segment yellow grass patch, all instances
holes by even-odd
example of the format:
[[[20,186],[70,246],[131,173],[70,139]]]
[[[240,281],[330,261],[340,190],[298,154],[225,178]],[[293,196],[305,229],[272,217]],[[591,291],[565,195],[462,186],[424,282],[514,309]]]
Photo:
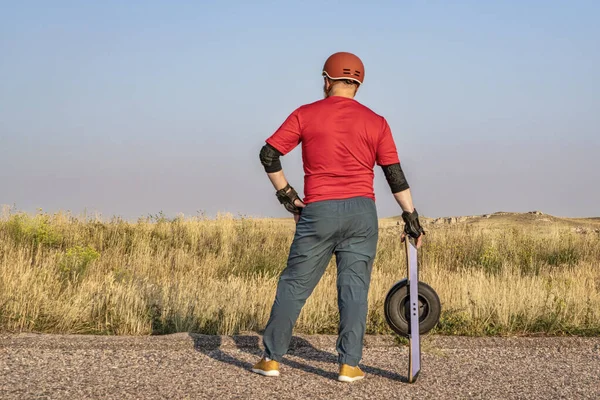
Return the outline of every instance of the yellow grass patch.
[[[261,331],[268,318],[279,274],[284,267],[294,230],[291,220],[251,219],[221,215],[215,219],[181,217],[171,220],[160,217],[135,222],[84,220],[63,213],[30,215],[4,212],[0,225],[0,329],[7,331],[27,331],[141,335],[182,331],[191,331],[215,334],[232,334],[242,331]],[[600,235],[592,230],[584,234],[574,232],[570,224],[559,224],[555,220],[539,225],[522,220],[502,223],[495,226],[467,223],[441,227],[429,226],[425,245],[420,253],[421,279],[438,291],[443,307],[442,318],[436,332],[448,334],[507,334],[538,333],[591,335],[600,333]],[[388,220],[381,224],[378,254],[374,267],[369,298],[368,333],[390,333],[383,316],[383,303],[387,290],[405,274],[403,248],[399,240],[399,227]],[[326,273],[303,309],[296,327],[298,333],[336,333],[338,321],[335,280],[335,264],[333,260]]]

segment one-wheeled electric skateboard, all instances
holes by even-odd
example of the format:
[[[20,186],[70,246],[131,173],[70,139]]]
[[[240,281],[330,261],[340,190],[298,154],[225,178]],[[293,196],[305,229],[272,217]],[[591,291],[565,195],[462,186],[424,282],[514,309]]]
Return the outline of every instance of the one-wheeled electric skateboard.
[[[430,286],[418,280],[418,272],[417,249],[414,242],[411,238],[407,238],[405,242],[407,273],[407,278],[399,281],[389,290],[384,304],[385,316],[388,324],[394,332],[409,339],[409,359],[408,380],[410,384],[415,382],[421,369],[420,335],[429,332],[438,323],[441,310],[441,305],[438,295]]]

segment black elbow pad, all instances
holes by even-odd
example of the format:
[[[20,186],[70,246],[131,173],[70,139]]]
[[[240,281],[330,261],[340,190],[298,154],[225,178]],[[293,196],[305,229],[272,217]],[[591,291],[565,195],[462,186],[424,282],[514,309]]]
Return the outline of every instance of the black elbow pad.
[[[265,146],[263,146],[260,152],[260,161],[264,168],[267,173],[272,173],[277,172],[282,170],[281,163],[279,158],[282,154],[276,149],[267,143]]]
[[[385,175],[389,185],[392,193],[397,193],[405,190],[409,188],[408,184],[403,171],[401,167],[400,163],[392,164],[393,165],[382,166]]]

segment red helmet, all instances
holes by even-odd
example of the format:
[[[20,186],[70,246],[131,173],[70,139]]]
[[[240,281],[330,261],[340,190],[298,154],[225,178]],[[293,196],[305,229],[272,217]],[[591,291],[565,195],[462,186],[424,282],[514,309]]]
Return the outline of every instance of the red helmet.
[[[322,75],[334,80],[351,80],[357,82],[359,85],[363,83],[365,74],[364,70],[364,66],[361,60],[354,54],[346,52],[339,52],[330,56],[326,61],[324,65]]]

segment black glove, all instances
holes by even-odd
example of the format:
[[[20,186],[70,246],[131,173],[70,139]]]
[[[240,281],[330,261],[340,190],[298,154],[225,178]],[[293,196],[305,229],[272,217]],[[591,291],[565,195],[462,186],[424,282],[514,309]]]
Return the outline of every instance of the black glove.
[[[402,212],[402,217],[405,223],[404,232],[411,237],[415,239],[419,238],[422,234],[426,234],[424,230],[421,226],[418,217],[419,217],[416,208],[412,213],[406,212]]]
[[[277,191],[276,196],[281,204],[283,204],[286,209],[293,214],[300,215],[301,209],[294,204],[295,200],[303,201],[299,197],[296,191],[288,184],[284,188]]]

